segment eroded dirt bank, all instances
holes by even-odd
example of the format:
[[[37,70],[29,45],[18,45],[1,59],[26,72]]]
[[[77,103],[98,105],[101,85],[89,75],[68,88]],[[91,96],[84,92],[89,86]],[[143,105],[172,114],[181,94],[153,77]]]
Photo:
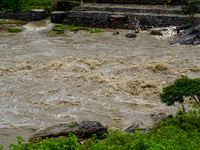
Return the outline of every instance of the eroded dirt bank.
[[[39,22],[32,22],[25,26],[25,30],[18,34],[12,34],[5,31],[1,32],[0,37],[0,118],[1,118],[0,127],[5,134],[4,128],[11,128],[15,135],[23,132],[18,132],[21,127],[37,129],[60,123],[75,121],[90,120],[98,121],[110,128],[124,129],[134,123],[142,123],[146,126],[152,125],[153,121],[149,114],[163,112],[169,114],[174,114],[178,109],[179,105],[168,107],[160,103],[158,95],[164,86],[172,84],[174,80],[182,76],[186,75],[190,78],[198,78],[200,75],[200,48],[187,46],[171,45],[165,40],[159,40],[154,38],[147,33],[139,33],[136,39],[128,39],[124,35],[133,31],[127,30],[119,30],[119,35],[111,35],[114,30],[108,29],[103,29],[104,33],[92,34],[86,31],[71,32],[66,30],[64,35],[56,35],[55,32],[50,30],[53,25],[44,20]],[[1,133],[0,137],[0,143],[4,144],[1,140],[5,137],[10,138]],[[11,137],[6,144],[13,142]]]

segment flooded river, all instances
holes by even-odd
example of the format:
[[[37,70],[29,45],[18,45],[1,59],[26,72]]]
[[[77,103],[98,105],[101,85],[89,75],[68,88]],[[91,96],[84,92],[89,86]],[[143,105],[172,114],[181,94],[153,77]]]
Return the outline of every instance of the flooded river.
[[[116,30],[108,29],[102,29],[104,33],[92,34],[86,31],[71,32],[66,30],[64,34],[60,35],[55,34],[51,29],[54,25],[47,20],[36,22],[32,22],[24,26],[24,31],[17,34],[9,33],[6,31],[1,31],[0,38],[0,128],[0,143],[4,144],[3,142],[11,136],[8,131],[15,132],[14,136],[20,134],[19,129],[23,128],[25,130],[30,128],[35,130],[61,123],[67,123],[73,121],[91,120],[98,121],[109,128],[118,129],[124,129],[134,123],[143,123],[144,126],[151,126],[153,122],[151,114],[163,112],[167,114],[175,114],[180,106],[179,104],[171,107],[161,104],[158,96],[163,87],[172,84],[174,80],[186,75],[190,78],[198,78],[200,75],[200,47],[194,47],[175,45],[169,45],[168,40],[158,40],[146,33],[139,33],[136,39],[132,39],[126,38],[125,35],[134,31],[126,30],[119,30],[120,35],[111,35]]]

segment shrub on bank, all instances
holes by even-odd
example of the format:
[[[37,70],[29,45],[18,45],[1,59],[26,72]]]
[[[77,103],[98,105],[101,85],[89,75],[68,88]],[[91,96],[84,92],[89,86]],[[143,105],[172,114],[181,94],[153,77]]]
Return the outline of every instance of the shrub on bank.
[[[200,123],[199,125],[200,119],[200,110],[195,109],[195,110],[190,111],[186,115],[182,110],[175,116],[170,115],[166,118],[160,121],[159,124],[154,127],[151,131],[146,134],[141,132],[137,132],[133,134],[128,134],[123,132],[119,130],[110,130],[108,134],[104,134],[104,140],[99,140],[96,135],[89,139],[84,142],[78,141],[76,135],[70,134],[68,138],[64,137],[56,138],[37,139],[35,142],[29,143],[24,143],[24,140],[19,136],[17,137],[18,145],[10,144],[10,149],[19,150],[37,149],[38,150],[88,150],[131,150],[141,150],[139,149],[148,150],[159,150],[163,149],[188,150],[200,149]],[[1,145],[0,149],[2,149]]]
[[[24,11],[37,8],[40,9],[45,9],[47,11],[51,11],[52,7],[51,9],[50,2],[54,0],[1,0],[0,3],[0,11],[2,10],[19,11]]]

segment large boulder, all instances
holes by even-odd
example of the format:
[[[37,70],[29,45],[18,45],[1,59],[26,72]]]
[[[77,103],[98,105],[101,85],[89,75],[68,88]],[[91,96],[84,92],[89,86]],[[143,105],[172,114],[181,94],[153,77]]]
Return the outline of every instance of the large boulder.
[[[137,129],[139,128],[139,124],[134,124],[130,126],[123,131],[126,133],[134,133],[136,130]]]
[[[100,124],[99,122],[93,121],[84,121],[79,124],[77,122],[73,122],[66,124],[60,124],[49,127],[46,128],[38,131],[34,133],[34,134],[30,139],[30,141],[34,141],[36,139],[40,137],[40,138],[55,137],[64,136],[68,136],[69,132],[73,133],[74,134],[79,138],[82,139],[89,138],[94,134],[95,134],[100,138],[101,138],[103,134],[108,132],[108,129]]]
[[[89,138],[94,134],[96,134],[100,139],[103,134],[108,132],[108,128],[107,128],[103,126],[98,122],[94,121],[84,121],[82,122],[77,126],[71,129],[70,132],[71,132],[76,135],[80,138]]]
[[[30,141],[34,140],[40,137],[40,138],[53,137],[64,136],[66,132],[75,127],[79,125],[78,124],[77,122],[70,122],[72,123],[64,124],[60,124],[45,128],[45,129],[40,130],[36,131],[32,137],[31,136]]]
[[[195,45],[200,45],[200,40],[196,41],[192,44]]]
[[[188,29],[181,33],[181,36],[174,38],[171,42],[171,44],[179,43],[183,45],[187,45],[192,44],[197,42],[194,41],[198,41],[200,38],[200,23],[199,25],[188,28]]]
[[[149,129],[153,127],[147,127],[142,124],[144,123],[139,123],[141,124],[134,124],[130,126],[123,131],[126,133],[133,133],[137,131],[147,134],[145,133],[148,133]]]
[[[157,114],[151,114],[151,118],[153,119],[154,123],[154,125],[157,125],[160,120],[166,118],[167,115],[164,113],[159,113]]]

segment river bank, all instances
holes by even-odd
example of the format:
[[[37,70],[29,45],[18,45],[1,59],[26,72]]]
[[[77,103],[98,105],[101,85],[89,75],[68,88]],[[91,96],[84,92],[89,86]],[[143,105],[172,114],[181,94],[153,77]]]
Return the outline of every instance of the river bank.
[[[32,128],[36,130],[60,123],[67,123],[73,121],[92,120],[99,121],[108,128],[117,129],[124,129],[135,123],[142,123],[146,126],[152,125],[154,120],[150,117],[152,113],[158,113],[175,114],[181,105],[177,104],[171,107],[161,104],[158,95],[165,86],[172,84],[174,80],[186,75],[190,78],[197,78],[200,76],[199,61],[200,54],[199,47],[195,46],[194,47],[177,45],[169,45],[168,39],[162,40],[150,35],[146,32],[140,32],[135,39],[126,38],[126,34],[135,32],[131,30],[118,30],[120,35],[113,35],[114,29],[102,29],[104,32],[96,34],[92,34],[86,31],[71,32],[66,30],[64,34],[58,35],[50,29],[56,24],[51,24],[49,20],[44,20],[37,22],[32,22],[24,26],[24,31],[17,34],[6,32],[1,33],[0,38],[0,84],[1,88],[0,95],[0,115],[1,119],[0,126],[2,132],[0,142],[4,145],[14,142],[16,135],[20,135],[25,139],[30,136],[33,132]]]

